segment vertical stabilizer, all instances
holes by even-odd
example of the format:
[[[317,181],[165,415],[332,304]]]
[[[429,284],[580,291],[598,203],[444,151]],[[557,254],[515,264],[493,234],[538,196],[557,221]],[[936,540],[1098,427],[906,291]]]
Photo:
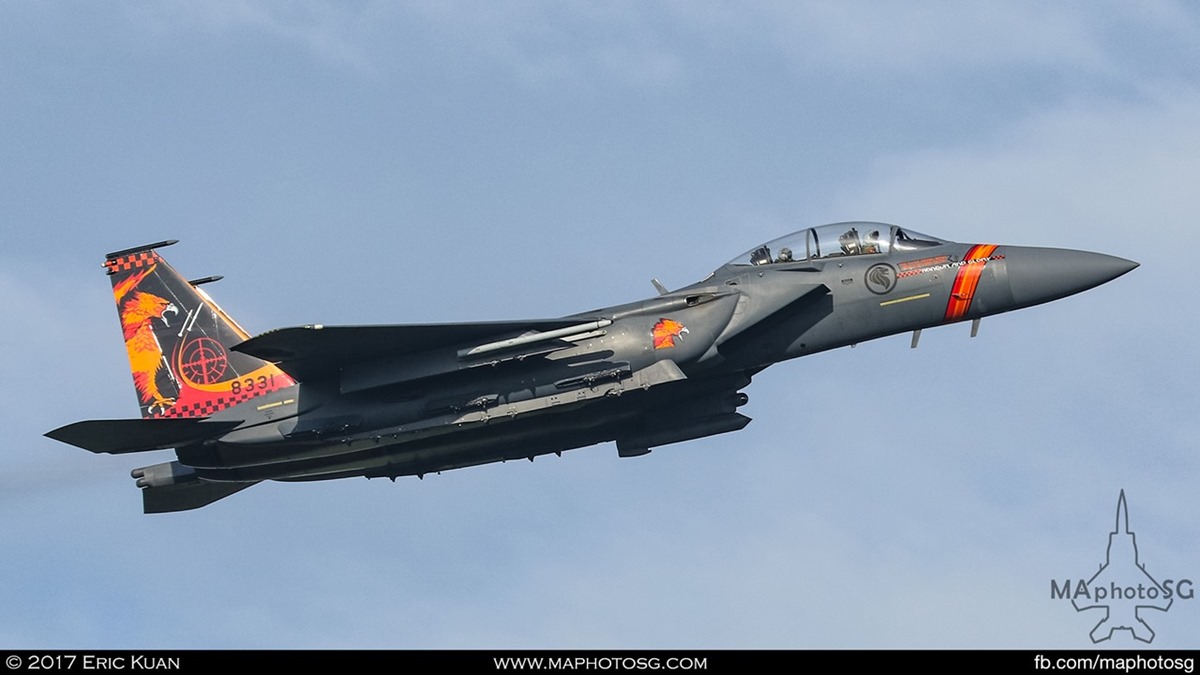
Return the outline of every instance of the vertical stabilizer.
[[[179,275],[155,250],[177,242],[173,240],[107,254],[104,265],[111,281],[142,416],[146,418],[189,418],[204,417],[247,400],[294,384],[294,380],[270,363],[229,349],[250,337],[196,285]]]

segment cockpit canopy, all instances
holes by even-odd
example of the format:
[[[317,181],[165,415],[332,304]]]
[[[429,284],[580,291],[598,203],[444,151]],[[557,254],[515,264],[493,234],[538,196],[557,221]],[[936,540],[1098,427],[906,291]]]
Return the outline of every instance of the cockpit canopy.
[[[892,251],[907,251],[939,246],[950,242],[907,229],[883,223],[861,221],[830,224],[798,231],[759,246],[730,261],[729,265],[763,265],[808,260],[861,255],[886,254]]]

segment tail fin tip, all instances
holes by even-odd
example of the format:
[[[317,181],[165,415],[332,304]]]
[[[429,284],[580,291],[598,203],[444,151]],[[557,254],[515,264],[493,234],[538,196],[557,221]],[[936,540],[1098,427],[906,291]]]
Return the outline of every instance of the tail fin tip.
[[[163,248],[176,244],[179,240],[173,239],[165,240],[151,244],[133,247],[112,252],[105,254],[106,261],[112,260],[126,255]]]

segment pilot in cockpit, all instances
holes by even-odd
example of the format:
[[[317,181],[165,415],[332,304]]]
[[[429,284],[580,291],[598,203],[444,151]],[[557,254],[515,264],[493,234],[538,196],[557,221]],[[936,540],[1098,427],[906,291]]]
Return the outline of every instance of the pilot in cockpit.
[[[873,230],[866,237],[863,248],[863,253],[868,254],[877,253],[881,252],[879,241],[880,234],[879,230]]]

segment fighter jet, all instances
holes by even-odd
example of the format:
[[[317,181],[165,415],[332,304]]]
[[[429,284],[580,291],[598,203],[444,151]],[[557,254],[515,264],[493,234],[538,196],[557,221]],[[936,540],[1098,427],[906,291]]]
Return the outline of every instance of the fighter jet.
[[[133,470],[146,514],[202,507],[265,480],[308,481],[356,477],[391,479],[536,456],[614,441],[619,457],[643,456],[653,448],[743,429],[752,420],[739,412],[753,375],[778,362],[908,331],[915,348],[922,329],[971,320],[973,336],[982,317],[1052,301],[1103,284],[1138,267],[1131,260],[1083,251],[951,242],[897,226],[871,222],[846,222],[805,229],[751,249],[696,283],[671,291],[656,280],[657,297],[559,318],[492,322],[357,326],[309,325],[278,329],[251,337],[200,288],[219,276],[187,281],[158,252],[174,240],[108,253],[104,265],[112,285],[142,418],[82,421],[51,431],[46,436],[93,452],[117,454],[173,449],[177,459]]]

